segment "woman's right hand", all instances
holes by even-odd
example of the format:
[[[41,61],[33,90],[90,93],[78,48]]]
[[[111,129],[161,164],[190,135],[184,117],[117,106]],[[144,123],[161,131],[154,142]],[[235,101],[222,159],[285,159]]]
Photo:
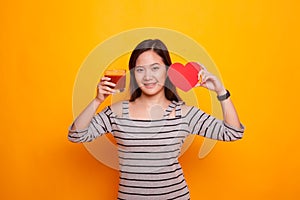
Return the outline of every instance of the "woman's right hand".
[[[101,103],[111,94],[113,94],[117,91],[111,88],[113,88],[117,85],[112,82],[110,82],[111,78],[107,77],[102,77],[100,81],[97,86],[97,94],[95,99],[101,102],[99,103]]]

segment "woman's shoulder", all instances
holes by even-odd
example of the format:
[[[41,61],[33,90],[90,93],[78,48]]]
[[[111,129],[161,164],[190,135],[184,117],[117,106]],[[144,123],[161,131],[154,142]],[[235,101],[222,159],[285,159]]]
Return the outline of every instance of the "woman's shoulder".
[[[122,116],[123,112],[123,107],[125,102],[125,104],[127,103],[128,105],[128,100],[123,100],[125,101],[119,101],[112,104],[111,105],[110,107],[112,112],[117,116]]]
[[[190,110],[194,108],[194,106],[187,105],[184,101],[179,101],[174,103],[179,106],[180,106],[181,110],[182,116],[184,116],[188,113],[189,113]]]

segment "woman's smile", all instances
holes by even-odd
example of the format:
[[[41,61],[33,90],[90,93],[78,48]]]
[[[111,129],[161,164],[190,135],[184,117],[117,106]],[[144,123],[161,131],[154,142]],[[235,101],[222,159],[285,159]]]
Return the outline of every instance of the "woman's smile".
[[[143,83],[144,87],[148,89],[151,89],[155,87],[158,83],[157,81],[155,82],[151,82]]]

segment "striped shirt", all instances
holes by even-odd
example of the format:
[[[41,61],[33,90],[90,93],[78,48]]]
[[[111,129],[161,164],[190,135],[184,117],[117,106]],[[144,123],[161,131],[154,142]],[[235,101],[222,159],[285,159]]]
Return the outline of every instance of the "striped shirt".
[[[120,175],[118,199],[181,199],[185,200],[190,199],[189,191],[178,158],[180,154],[180,150],[186,138],[190,134],[197,134],[208,138],[225,141],[234,141],[242,138],[244,130],[243,126],[239,129],[230,126],[195,107],[190,107],[186,114],[182,115],[181,108],[183,102],[172,102],[165,111],[164,118],[155,120],[139,120],[130,118],[128,108],[129,102],[124,100],[122,116],[118,116],[108,107],[93,117],[88,128],[84,130],[69,130],[68,139],[73,142],[89,142],[97,137],[107,133],[112,133],[118,145]],[[175,108],[175,117],[168,116]]]

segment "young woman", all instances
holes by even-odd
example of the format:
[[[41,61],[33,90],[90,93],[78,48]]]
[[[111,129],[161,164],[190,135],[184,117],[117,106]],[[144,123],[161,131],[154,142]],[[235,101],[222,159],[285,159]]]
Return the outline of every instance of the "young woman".
[[[240,122],[229,93],[217,78],[205,69],[200,71],[201,81],[197,86],[204,87],[216,92],[221,104],[223,113],[223,121],[208,115],[198,108],[185,105],[177,94],[176,89],[167,76],[167,71],[171,63],[170,55],[165,45],[159,40],[146,40],[137,45],[131,55],[129,63],[130,75],[130,86],[131,96],[129,101],[123,101],[105,108],[102,112],[95,114],[97,109],[107,96],[116,92],[112,88],[116,85],[107,77],[103,77],[97,87],[97,95],[81,114],[77,118],[70,128],[68,137],[71,142],[88,142],[106,133],[112,133],[118,145],[120,176],[118,199],[190,199],[189,192],[178,158],[182,144],[189,134],[197,134],[208,138],[225,141],[233,141],[242,138],[244,129]]]

